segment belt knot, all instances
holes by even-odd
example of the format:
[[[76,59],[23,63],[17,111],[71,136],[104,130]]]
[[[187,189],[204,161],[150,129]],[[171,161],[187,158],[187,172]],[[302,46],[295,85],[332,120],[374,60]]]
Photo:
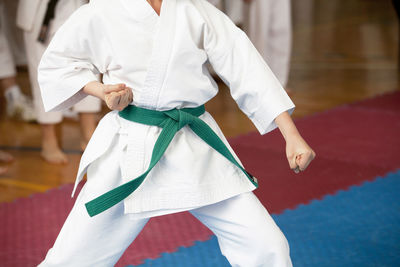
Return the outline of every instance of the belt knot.
[[[196,118],[196,117],[189,113],[185,111],[178,109],[172,109],[174,110],[165,111],[164,114],[173,120],[177,122],[178,122],[178,129],[180,129],[187,125],[190,125]]]

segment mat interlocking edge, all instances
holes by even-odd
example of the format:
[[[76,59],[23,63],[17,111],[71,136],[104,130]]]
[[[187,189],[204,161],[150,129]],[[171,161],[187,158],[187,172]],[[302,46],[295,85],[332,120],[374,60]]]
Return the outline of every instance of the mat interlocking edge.
[[[288,208],[293,208],[302,203],[308,203],[314,199],[320,199],[327,195],[374,178],[400,167],[398,158],[400,147],[400,117],[399,92],[395,92],[366,101],[338,108],[316,115],[298,120],[297,124],[305,137],[318,153],[318,158],[306,173],[296,176],[291,173],[288,169],[283,150],[283,140],[276,131],[268,135],[262,137],[257,134],[251,134],[232,139],[230,142],[247,168],[258,177],[261,182],[260,189],[255,192],[271,213],[279,213]],[[13,203],[0,203],[0,266],[35,266],[43,257],[52,244],[73,203],[69,196],[73,185],[67,185],[43,194],[35,194],[30,198],[20,199]],[[192,246],[196,240],[204,241],[210,238],[211,232],[189,214],[181,213],[152,219],[121,259],[117,266],[141,263],[145,258],[158,258],[161,252],[172,252],[181,246]],[[178,225],[172,230],[170,225]]]

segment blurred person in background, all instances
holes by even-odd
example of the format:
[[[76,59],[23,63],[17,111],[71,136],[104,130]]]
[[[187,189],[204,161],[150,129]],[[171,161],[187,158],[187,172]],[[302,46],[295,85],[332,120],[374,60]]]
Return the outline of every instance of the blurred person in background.
[[[292,33],[291,24],[291,5],[290,0],[244,0],[244,9],[243,26],[245,31],[253,43],[264,58],[273,72],[286,90],[288,90],[287,85],[290,67],[291,43],[291,37]]]
[[[18,31],[15,24],[15,18],[17,3],[15,0],[5,0],[0,2],[0,88],[0,92],[4,93],[6,104],[6,114],[11,117],[21,119],[25,121],[31,121],[35,120],[35,116],[32,102],[27,96],[23,94],[16,80],[16,64],[21,65],[25,64],[25,54],[18,41],[21,39],[21,31]],[[0,163],[11,163],[15,158],[10,154],[0,149]],[[0,165],[0,175],[7,174],[8,168]]]
[[[241,25],[243,29],[269,66],[284,88],[288,91],[287,85],[290,67],[291,43],[291,37],[292,33],[291,26],[291,5],[290,0],[208,0],[213,4],[224,11],[237,25]]]
[[[62,121],[63,115],[61,112],[50,112],[46,113],[43,106],[40,90],[37,80],[37,69],[41,58],[48,45],[49,42],[58,29],[74,11],[87,2],[84,0],[20,0],[17,15],[17,25],[24,31],[24,41],[27,55],[28,67],[35,109],[36,109],[37,119],[41,126],[42,136],[42,148],[41,155],[47,162],[57,164],[67,163],[67,157],[58,144],[55,125]],[[76,104],[73,109],[79,114],[81,133],[80,147],[84,150],[96,126],[95,114],[101,110],[101,101],[93,97],[88,97]]]
[[[1,1],[0,4],[0,86],[1,90],[4,94],[6,101],[6,112],[8,116],[21,119],[25,121],[31,121],[35,120],[35,116],[33,106],[31,100],[25,95],[21,91],[16,79],[16,63],[20,64],[24,64],[24,52],[19,49],[18,42],[18,34],[22,34],[15,26],[16,1]]]

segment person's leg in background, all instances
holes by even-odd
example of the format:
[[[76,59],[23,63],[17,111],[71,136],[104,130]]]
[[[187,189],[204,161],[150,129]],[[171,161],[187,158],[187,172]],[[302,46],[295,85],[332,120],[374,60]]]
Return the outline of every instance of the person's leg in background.
[[[2,1],[0,4],[0,86],[4,94],[7,104],[6,111],[8,116],[22,119],[26,121],[31,121],[35,120],[34,111],[30,99],[22,93],[20,88],[17,83],[16,76],[16,68],[12,50],[10,46],[10,40],[7,38],[13,35],[7,34],[10,30],[6,29],[9,27],[16,28],[11,25],[12,22],[7,19],[10,16],[6,16],[6,7],[8,12],[16,11],[5,6],[6,3],[10,3],[10,1]]]
[[[37,119],[41,126],[41,155],[47,162],[55,164],[62,164],[67,162],[67,157],[62,151],[58,143],[58,139],[56,133],[56,124],[62,121],[62,112],[45,112],[41,97],[40,88],[37,79],[37,70],[41,57],[47,46],[37,41],[37,36],[32,32],[24,31],[24,39],[27,56],[28,66],[31,88],[33,96]]]
[[[13,117],[20,118],[26,121],[31,121],[35,120],[34,112],[32,104],[29,98],[22,93],[20,88],[17,83],[16,77],[15,56],[18,63],[23,63],[24,55],[23,56],[20,50],[13,54],[13,49],[11,49],[11,44],[14,48],[18,47],[16,40],[9,37],[16,37],[18,33],[13,32],[13,34],[9,33],[16,30],[15,21],[16,5],[16,1],[0,1],[0,90],[4,94],[6,101],[6,112],[8,116]],[[14,157],[5,151],[0,150],[0,163],[9,163],[13,161]],[[0,166],[0,175],[7,174],[8,168],[4,166]]]
[[[43,22],[43,18],[49,10],[45,0],[38,8],[38,15],[34,20],[32,29],[28,30],[24,30],[24,40],[25,44],[32,91],[38,121],[41,125],[42,135],[42,148],[41,155],[47,161],[54,164],[62,164],[68,162],[67,157],[60,147],[56,133],[56,124],[62,121],[63,116],[61,112],[45,112],[37,79],[37,69],[41,58],[51,38],[56,31],[71,14],[82,5],[86,2],[82,0],[59,0],[52,11],[56,15],[50,23],[46,38],[43,42],[38,41],[39,33]],[[94,112],[99,112],[101,105],[100,100],[85,100],[79,107],[80,112],[93,114],[85,114],[81,115],[81,127],[83,135],[81,143],[81,147],[85,147],[95,127],[95,116]],[[24,2],[25,5],[21,5],[21,8],[26,8],[26,5],[31,3]]]
[[[268,212],[252,192],[248,192],[217,203],[190,211],[193,215],[209,228],[217,237],[222,254],[226,257],[232,266],[240,266],[253,267],[257,266],[280,267],[288,267],[292,265],[289,253],[289,247],[286,238],[270,216]]]
[[[281,83],[283,87],[287,86],[288,77],[290,69],[291,43],[292,38],[291,15],[291,7],[290,0],[251,0],[246,1],[245,10],[244,28],[249,37],[264,58],[271,69]]]
[[[5,7],[7,11],[4,15],[5,23],[5,33],[12,52],[16,67],[17,66],[26,66],[27,62],[23,38],[23,31],[17,26],[16,21],[16,17],[19,1],[20,0],[3,0]]]
[[[244,5],[242,0],[225,0],[224,2],[224,6],[223,10],[230,18],[236,25],[242,25],[243,21],[243,11]]]

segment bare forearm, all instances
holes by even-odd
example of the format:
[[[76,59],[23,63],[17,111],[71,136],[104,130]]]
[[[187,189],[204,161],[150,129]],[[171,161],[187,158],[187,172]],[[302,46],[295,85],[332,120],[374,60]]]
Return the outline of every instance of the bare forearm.
[[[301,171],[305,170],[310,163],[315,157],[315,153],[309,146],[301,136],[295,125],[288,112],[282,112],[275,120],[286,142],[286,154],[289,164],[290,168],[297,173]]]
[[[105,101],[105,92],[104,94],[105,89],[105,85],[102,83],[98,81],[93,81],[91,82],[90,82],[84,86],[83,90],[86,94],[94,96],[99,98],[104,101]]]
[[[276,123],[282,135],[286,141],[287,141],[294,137],[300,137],[300,135],[291,117],[288,112],[283,112],[275,119],[275,123]]]
[[[125,86],[125,84],[104,84],[100,82],[96,81],[92,81],[84,86],[83,91],[87,94],[97,97],[104,101],[111,110],[122,110],[133,101],[133,96],[132,89]]]

